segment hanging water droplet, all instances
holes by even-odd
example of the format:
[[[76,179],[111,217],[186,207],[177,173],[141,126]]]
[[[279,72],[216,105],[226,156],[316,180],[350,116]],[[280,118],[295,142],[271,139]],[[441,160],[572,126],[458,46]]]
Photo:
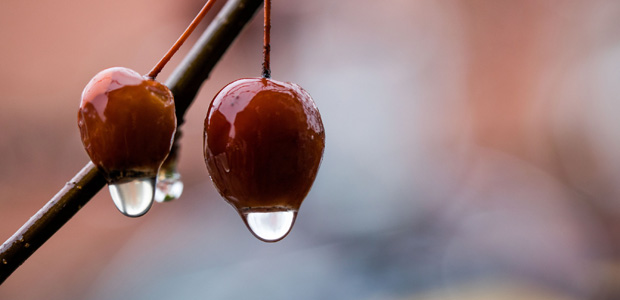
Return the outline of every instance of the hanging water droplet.
[[[119,210],[125,215],[131,217],[138,217],[144,215],[150,208],[153,202],[155,187],[156,178],[142,178],[127,182],[115,184],[109,184],[109,190],[114,203]]]
[[[259,239],[266,242],[275,242],[284,238],[290,231],[296,218],[297,212],[290,210],[285,211],[255,212],[251,211],[242,213],[248,227],[253,234]]]
[[[157,183],[155,194],[155,201],[160,203],[174,200],[178,199],[181,195],[183,191],[184,186],[179,173],[175,171],[169,172],[163,171],[165,170],[160,170]]]

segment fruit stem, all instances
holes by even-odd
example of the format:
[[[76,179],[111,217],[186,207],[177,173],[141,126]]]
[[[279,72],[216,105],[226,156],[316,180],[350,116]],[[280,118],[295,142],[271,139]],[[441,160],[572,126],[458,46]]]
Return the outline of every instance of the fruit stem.
[[[147,77],[154,80],[163,68],[182,45],[208,12],[215,2],[215,0],[208,0],[207,2],[182,34],[173,45],[167,52],[146,76]]]
[[[271,19],[271,0],[264,0],[264,30],[263,53],[263,64],[262,77],[267,79],[271,78],[270,61],[270,41]]]

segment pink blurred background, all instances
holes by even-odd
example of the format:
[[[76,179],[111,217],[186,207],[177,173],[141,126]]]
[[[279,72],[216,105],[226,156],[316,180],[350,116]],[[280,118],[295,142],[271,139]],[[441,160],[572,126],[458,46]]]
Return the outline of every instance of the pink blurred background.
[[[0,299],[356,299],[620,299],[620,119],[620,2],[611,0],[458,1],[454,0],[318,1],[289,0],[273,2],[272,65],[274,79],[297,82],[312,94],[323,116],[327,139],[325,156],[316,181],[288,238],[275,244],[264,244],[250,235],[234,210],[219,197],[208,177],[202,156],[202,126],[209,101],[223,85],[238,78],[260,76],[262,20],[258,14],[216,68],[187,114],[179,169],[186,187],[182,198],[172,203],[156,204],[146,216],[135,219],[125,218],[116,209],[104,189],[0,287]],[[204,3],[200,1],[28,1],[6,0],[0,2],[0,167],[0,239],[6,240],[88,161],[79,138],[75,117],[82,88],[98,70],[121,65],[145,74],[164,53]],[[195,34],[159,76],[164,81],[200,33]]]

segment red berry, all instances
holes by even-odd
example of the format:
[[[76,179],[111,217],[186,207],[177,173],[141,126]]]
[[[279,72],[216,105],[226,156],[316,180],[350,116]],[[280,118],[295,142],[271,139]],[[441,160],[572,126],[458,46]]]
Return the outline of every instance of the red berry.
[[[206,163],[213,182],[222,196],[241,213],[261,211],[297,211],[312,185],[317,173],[322,157],[325,141],[325,133],[319,112],[309,94],[298,85],[262,78],[239,79],[224,87],[215,97],[208,110],[205,122],[204,154]]]
[[[84,89],[78,115],[78,123],[83,144],[91,160],[104,174],[110,183],[126,182],[138,178],[155,177],[159,168],[169,153],[176,128],[175,106],[172,93],[166,86],[154,80],[145,78],[136,72],[126,68],[117,67],[104,70],[94,76]]]

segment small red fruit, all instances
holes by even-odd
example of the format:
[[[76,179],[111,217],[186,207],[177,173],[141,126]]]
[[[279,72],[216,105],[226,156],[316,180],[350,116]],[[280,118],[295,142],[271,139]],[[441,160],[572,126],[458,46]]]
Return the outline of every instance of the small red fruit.
[[[138,73],[126,68],[116,67],[104,70],[94,76],[84,89],[78,114],[78,123],[83,144],[91,160],[104,173],[109,183],[120,183],[139,178],[155,178],[158,170],[170,151],[176,127],[175,107],[172,93],[166,86],[156,81],[142,76]]]
[[[297,211],[312,185],[321,161],[325,143],[325,134],[319,111],[308,93],[296,84],[286,83],[264,78],[239,79],[224,87],[215,97],[208,109],[205,125],[204,152],[206,164],[212,180],[221,195],[243,215],[252,212]],[[274,241],[261,237],[257,235],[261,240]]]

